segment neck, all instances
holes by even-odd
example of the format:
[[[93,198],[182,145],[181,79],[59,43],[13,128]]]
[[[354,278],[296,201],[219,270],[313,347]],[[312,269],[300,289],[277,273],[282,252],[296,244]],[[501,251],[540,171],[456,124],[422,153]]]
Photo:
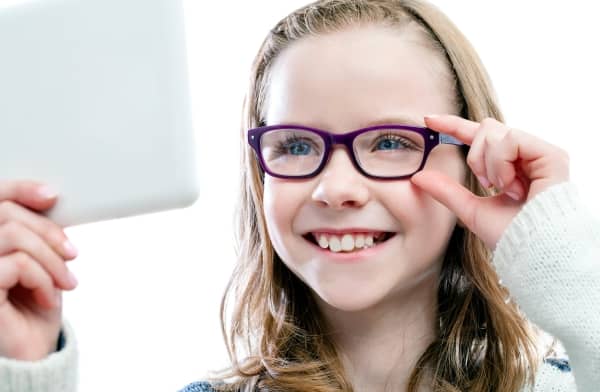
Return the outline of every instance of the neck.
[[[331,307],[317,296],[317,301],[331,330],[332,337],[341,355],[342,362],[356,392],[369,391],[406,390],[410,376],[419,358],[434,339],[437,316],[437,276],[433,276],[418,286],[402,292],[397,292],[372,307],[358,311],[345,311]]]

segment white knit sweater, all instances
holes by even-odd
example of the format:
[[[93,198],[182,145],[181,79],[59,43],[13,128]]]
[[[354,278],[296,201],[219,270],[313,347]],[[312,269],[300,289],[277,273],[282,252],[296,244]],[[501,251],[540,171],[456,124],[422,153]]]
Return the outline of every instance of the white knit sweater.
[[[549,362],[543,362],[536,376],[535,392],[585,392],[600,391],[600,222],[593,219],[583,207],[572,184],[564,183],[550,188],[526,204],[522,210],[509,226],[498,243],[494,255],[493,262],[504,285],[509,288],[512,297],[532,321],[554,336],[561,340],[568,354],[572,372]],[[66,346],[42,361],[24,362],[0,358],[0,392],[76,392],[77,377],[76,372],[77,363],[76,344],[71,328],[65,323]]]

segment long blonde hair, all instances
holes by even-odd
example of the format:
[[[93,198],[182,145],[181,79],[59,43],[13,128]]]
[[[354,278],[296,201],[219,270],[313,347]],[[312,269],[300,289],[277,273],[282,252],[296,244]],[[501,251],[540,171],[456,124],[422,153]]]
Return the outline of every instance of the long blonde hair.
[[[288,269],[275,252],[268,236],[263,208],[263,174],[246,142],[245,130],[262,124],[271,67],[281,51],[303,37],[327,34],[361,24],[379,24],[400,29],[414,28],[428,47],[446,62],[458,114],[477,122],[489,116],[503,121],[490,80],[479,58],[467,40],[448,18],[432,5],[420,0],[322,0],[301,8],[280,21],[268,34],[254,62],[249,91],[246,97],[242,130],[242,172],[237,241],[238,261],[223,297],[221,307],[221,323],[232,366],[209,378],[223,390],[332,392],[353,390],[346,377],[335,345],[329,337],[325,322],[308,287]],[[432,377],[431,389],[435,391],[477,391],[514,392],[527,384],[531,385],[539,357],[535,347],[535,332],[514,304],[506,301],[509,294],[499,283],[490,261],[490,251],[473,234],[457,226],[448,245],[439,283],[437,337],[421,356],[410,377],[408,390],[412,392]],[[466,184],[477,195],[487,194],[470,172]]]

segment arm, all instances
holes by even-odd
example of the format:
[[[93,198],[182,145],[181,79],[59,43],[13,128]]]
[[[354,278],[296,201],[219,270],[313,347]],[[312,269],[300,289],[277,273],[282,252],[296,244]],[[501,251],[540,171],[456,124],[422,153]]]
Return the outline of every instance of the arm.
[[[567,182],[550,188],[527,203],[511,223],[499,241],[494,254],[493,262],[503,283],[509,290],[514,300],[532,321],[561,340],[567,350],[579,392],[596,391],[600,380],[600,223],[592,218],[580,203],[573,185]],[[552,373],[544,365],[540,376]]]
[[[60,350],[39,361],[21,361],[0,357],[0,392],[75,392],[77,388],[77,354],[76,343],[73,331],[69,324],[64,321],[63,326],[64,345]]]

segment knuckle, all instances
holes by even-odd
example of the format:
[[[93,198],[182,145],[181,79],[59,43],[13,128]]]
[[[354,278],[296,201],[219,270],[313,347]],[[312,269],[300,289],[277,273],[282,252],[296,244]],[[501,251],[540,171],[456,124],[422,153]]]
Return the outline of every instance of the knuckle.
[[[5,238],[10,242],[17,242],[20,238],[22,234],[22,226],[19,222],[13,221],[7,221],[0,229],[0,231]]]
[[[10,214],[13,208],[14,204],[12,201],[6,200],[0,200],[0,217],[6,217],[10,216]]]
[[[14,261],[18,268],[22,270],[25,269],[29,268],[30,263],[31,259],[25,252],[20,251],[13,253],[12,257]]]
[[[491,117],[486,117],[480,122],[483,127],[489,127],[497,124],[498,122],[497,120]]]
[[[469,166],[472,167],[473,167],[476,162],[475,158],[470,154],[467,157],[466,161]]]
[[[481,174],[479,172],[481,168],[480,162],[478,158],[475,156],[471,154],[470,153],[467,157],[466,161],[469,167],[477,174]]]
[[[502,130],[496,130],[494,131],[489,133],[488,137],[486,139],[486,145],[491,148],[498,146],[505,142],[506,132]]]
[[[31,245],[33,254],[38,255],[40,256],[38,257],[42,257],[46,258],[46,256],[52,256],[47,253],[47,248],[46,244],[42,241],[35,241],[35,243]]]
[[[40,230],[42,235],[54,242],[60,242],[65,237],[64,232],[55,225],[55,224],[48,220],[44,219],[41,223]]]
[[[516,139],[517,131],[516,129],[512,128],[508,128],[502,138],[505,142],[506,141],[510,142]]]
[[[487,153],[491,147],[492,147],[498,142],[498,138],[497,135],[488,134],[485,138],[483,143]]]

